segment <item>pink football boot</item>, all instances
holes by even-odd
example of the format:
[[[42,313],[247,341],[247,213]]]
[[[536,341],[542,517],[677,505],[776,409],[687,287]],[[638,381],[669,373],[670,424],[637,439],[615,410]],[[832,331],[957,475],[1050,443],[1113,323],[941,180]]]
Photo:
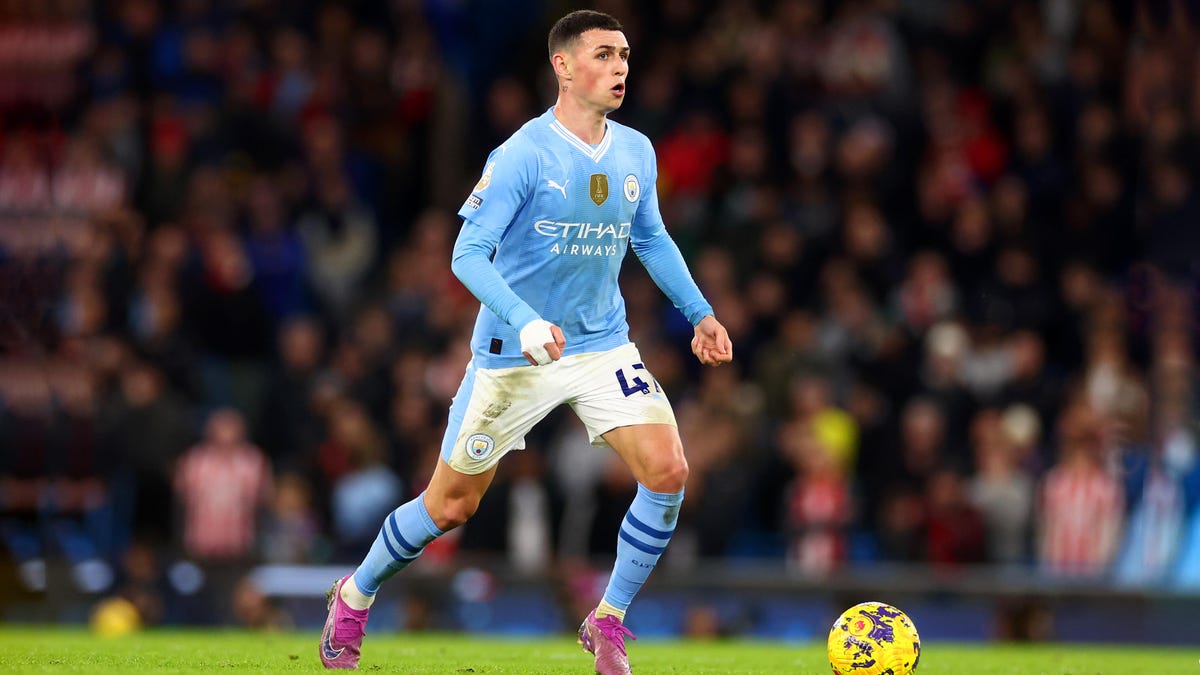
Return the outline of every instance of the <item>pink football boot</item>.
[[[328,607],[328,615],[321,638],[319,649],[322,664],[328,669],[357,669],[368,616],[370,609],[356,610],[347,605],[340,597],[340,588],[352,578],[350,574],[334,583],[327,593]]]
[[[579,630],[579,640],[585,650],[595,655],[595,671],[601,675],[632,675],[624,642],[625,635],[636,640],[632,632],[627,628],[614,616],[606,616],[597,620],[594,609],[584,621]]]

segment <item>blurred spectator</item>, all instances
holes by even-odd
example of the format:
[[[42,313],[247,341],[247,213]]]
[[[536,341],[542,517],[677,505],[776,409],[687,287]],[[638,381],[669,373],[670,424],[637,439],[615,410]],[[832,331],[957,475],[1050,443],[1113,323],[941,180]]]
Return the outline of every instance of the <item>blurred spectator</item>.
[[[557,495],[551,493],[544,479],[542,457],[534,450],[527,449],[510,455],[512,461],[499,471],[477,514],[463,530],[458,550],[476,560],[503,557],[512,568],[534,573],[545,571],[551,562],[555,544],[556,523],[553,517],[557,504]]]
[[[393,321],[389,313],[381,306],[369,305],[357,313],[350,328],[354,356],[347,356],[347,361],[357,361],[355,368],[361,368],[361,374],[349,372],[349,368],[343,372],[347,394],[366,405],[373,419],[384,420],[388,413],[388,401],[391,385],[389,369],[393,354],[393,345],[396,339]],[[334,358],[338,359],[340,355],[335,353]]]
[[[846,207],[842,247],[847,257],[855,268],[857,276],[862,279],[876,305],[885,302],[892,286],[900,280],[903,266],[895,242],[895,238],[879,206],[867,200],[855,200]]]
[[[1121,483],[1105,468],[1102,455],[1103,443],[1095,410],[1083,402],[1075,402],[1065,409],[1059,423],[1059,458],[1046,476],[1041,491],[1039,509],[1041,513],[1038,537],[1038,560],[1043,569],[1052,574],[1076,577],[1093,577],[1107,571],[1117,551],[1124,519],[1125,499]]]
[[[785,525],[789,538],[787,561],[791,566],[809,575],[826,575],[837,569],[847,556],[848,540],[846,528],[854,520],[854,506],[845,475],[845,468],[810,430],[802,430],[788,447],[788,458],[795,468],[796,476],[787,491]]]
[[[1190,513],[1200,501],[1200,450],[1197,446],[1197,430],[1194,420],[1197,393],[1195,380],[1192,375],[1195,371],[1195,358],[1190,347],[1190,336],[1186,330],[1164,329],[1156,336],[1153,352],[1153,374],[1155,407],[1152,436],[1160,450],[1165,470],[1180,479],[1184,488],[1185,510]]]
[[[1011,447],[1013,459],[1022,470],[1032,475],[1042,475],[1047,467],[1045,460],[1045,444],[1042,438],[1042,422],[1036,410],[1023,402],[1007,406],[1003,411],[999,420],[1004,439]]]
[[[253,269],[263,306],[269,311],[275,325],[309,309],[305,272],[306,263],[304,245],[299,235],[290,224],[282,196],[273,181],[260,177],[252,183],[249,190],[247,209],[248,231],[246,239],[247,256]]]
[[[374,539],[379,523],[403,500],[404,494],[400,480],[384,461],[383,443],[364,443],[353,446],[349,459],[348,472],[339,478],[334,485],[332,512],[335,531],[349,559],[354,559],[354,553]]]
[[[257,436],[275,467],[282,471],[295,470],[315,451],[323,432],[320,417],[314,414],[311,404],[324,356],[324,339],[321,325],[314,319],[307,317],[295,317],[282,325],[278,332],[278,360],[266,386],[264,406]]]
[[[774,339],[764,344],[758,356],[755,381],[762,395],[766,412],[773,418],[782,417],[789,411],[791,398],[789,390],[793,382],[804,373],[818,371],[823,364],[817,356],[816,327],[813,314],[800,310],[792,310],[780,317]]]
[[[225,561],[248,560],[253,554],[258,532],[257,521],[260,509],[268,503],[273,483],[270,466],[261,451],[246,440],[245,424],[241,414],[231,409],[219,409],[208,416],[202,441],[188,450],[180,459],[175,472],[174,487],[182,508],[182,540],[184,549],[189,556],[206,561]]]
[[[156,225],[174,220],[181,214],[181,205],[185,203],[189,173],[188,156],[190,138],[182,119],[166,110],[160,110],[151,121],[148,137],[149,155],[149,164],[139,205],[151,224]]]
[[[831,259],[822,269],[820,281],[824,311],[818,338],[822,354],[835,366],[878,361],[892,344],[893,330],[848,261],[842,258]]]
[[[1195,178],[1187,165],[1182,161],[1171,158],[1165,158],[1151,167],[1149,173],[1152,192],[1148,210],[1149,221],[1147,230],[1150,234],[1148,257],[1166,272],[1177,277],[1196,274],[1193,255],[1200,249],[1200,239],[1195,228],[1188,226],[1200,217],[1200,203],[1193,186]]]
[[[124,543],[113,541],[111,522],[112,497],[107,480],[112,459],[99,442],[98,408],[94,384],[83,369],[64,365],[45,371],[58,403],[54,416],[47,455],[49,480],[42,507],[49,520],[54,543],[69,561],[75,564],[98,562],[115,554]],[[102,590],[108,583],[100,583],[101,577],[89,577],[83,585],[88,592]]]
[[[738,415],[727,409],[707,409],[697,406],[681,409],[679,413],[689,431],[684,441],[688,446],[689,478],[689,494],[694,495],[694,505],[682,509],[680,527],[694,535],[695,555],[703,558],[719,557],[726,554],[734,543],[742,522],[745,505],[748,500],[753,467],[760,459],[747,449],[746,435]],[[725,388],[720,384],[716,384],[717,390]]]
[[[945,415],[936,404],[926,399],[917,399],[908,403],[902,411],[900,423],[900,448],[891,466],[884,465],[877,468],[879,474],[870,481],[867,489],[879,489],[883,495],[876,517],[882,553],[889,559],[903,561],[915,561],[923,559],[926,544],[923,540],[923,528],[928,514],[925,496],[936,473],[952,461],[946,457]]]
[[[1027,407],[1020,411],[1001,412],[995,409],[985,409],[976,414],[971,425],[971,439],[975,457],[975,473],[966,488],[968,501],[981,513],[984,529],[987,561],[1005,564],[1027,563],[1035,494],[1035,482],[1020,454],[1019,448],[1030,445],[1029,437],[1038,435],[1036,416]]]
[[[546,483],[541,455],[534,452],[522,452],[515,455],[508,492],[508,514],[506,550],[510,564],[517,570],[528,573],[546,572],[552,562],[552,553],[554,548],[552,515],[554,504]]]
[[[1001,327],[1007,330],[1023,329],[1028,330],[1039,330],[1049,321],[1052,310],[1050,300],[1042,281],[1040,265],[1033,251],[1024,246],[1006,245],[997,251],[995,261],[995,271],[990,282],[977,289],[981,298],[973,312],[977,323]]]
[[[568,561],[584,561],[591,555],[593,519],[598,505],[597,490],[607,468],[615,459],[602,450],[591,445],[585,428],[575,415],[567,415],[569,422],[563,425],[551,439],[548,445],[548,458],[551,476],[562,491],[563,505],[560,517],[560,532],[557,537],[559,558]]]
[[[784,434],[781,444],[786,449],[792,439],[802,442],[808,436],[816,443],[819,451],[827,453],[838,468],[844,471],[856,465],[858,430],[852,417],[833,403],[832,384],[825,378],[815,375],[802,375],[793,382],[791,396],[791,414],[785,419]],[[802,460],[805,453],[797,450],[797,461]]]
[[[199,234],[200,256],[184,295],[186,312],[203,358],[199,370],[202,386],[202,402],[209,406],[234,406],[244,411],[250,419],[258,419],[262,404],[262,390],[265,384],[266,368],[263,362],[270,345],[270,322],[256,289],[254,275],[241,240],[223,222],[215,221]]]
[[[942,321],[931,327],[925,334],[924,347],[924,362],[919,374],[919,389],[921,397],[936,402],[945,415],[949,428],[945,431],[956,442],[965,437],[967,418],[974,402],[967,386],[972,383],[973,373],[977,373],[980,359],[970,336],[962,324],[952,321]]]
[[[405,493],[399,479],[388,465],[386,444],[381,433],[362,405],[353,401],[342,401],[333,406],[328,416],[329,436],[319,449],[318,460],[323,479],[332,489],[331,515],[339,545],[347,552],[356,551],[373,540],[384,517],[394,509]]]
[[[312,562],[317,559],[321,543],[320,527],[313,508],[309,487],[303,477],[293,473],[279,475],[275,482],[275,488],[262,533],[262,559],[268,563],[301,564]]]
[[[1106,292],[1103,280],[1094,266],[1075,260],[1063,263],[1058,282],[1061,301],[1058,319],[1054,322],[1052,331],[1048,339],[1048,354],[1053,362],[1069,372],[1073,372],[1081,363],[1084,355],[1084,339],[1090,315]]]
[[[1006,379],[997,397],[1000,402],[1007,404],[1023,404],[1031,407],[1038,420],[1051,420],[1056,418],[1062,394],[1062,389],[1057,373],[1048,372],[1044,341],[1039,335],[1028,331],[1019,331],[1011,334],[1005,346],[1009,363]]]
[[[1136,488],[1137,492],[1130,495],[1134,505],[1128,519],[1119,558],[1115,562],[1115,578],[1121,582],[1139,584],[1163,582],[1170,571],[1184,534],[1185,515],[1183,490],[1179,478],[1163,468],[1156,458],[1152,458],[1151,463]]]
[[[132,528],[133,533],[159,545],[172,539],[172,466],[195,437],[189,416],[190,411],[176,393],[169,390],[160,371],[144,363],[128,363],[123,366],[119,381],[119,394],[111,398],[104,414],[106,431],[104,438],[112,454],[118,458],[113,494],[121,503],[117,504],[118,528]],[[117,537],[128,540],[128,534],[121,533]]]
[[[926,546],[925,559],[935,566],[956,566],[983,562],[985,558],[985,533],[983,516],[968,499],[963,476],[955,468],[945,468],[933,473],[928,482],[925,528]]]
[[[0,420],[0,440],[9,452],[0,453],[0,539],[14,562],[18,564],[20,577],[25,589],[41,591],[46,588],[45,560],[48,555],[40,525],[41,506],[48,494],[51,471],[50,462],[51,400],[44,379],[33,364],[24,366],[6,363],[1,370],[4,406]]]
[[[131,335],[137,348],[145,357],[161,370],[173,388],[184,393],[190,400],[196,400],[202,393],[193,365],[197,357],[197,349],[192,335],[185,324],[183,304],[175,284],[175,273],[169,261],[158,255],[144,261],[137,285],[131,294],[128,311]]]
[[[274,67],[272,80],[270,84],[270,107],[273,113],[284,122],[294,122],[296,117],[307,102],[314,89],[313,75],[310,69],[309,58],[309,42],[303,33],[296,28],[284,26],[276,30],[272,36],[270,48]]]
[[[268,352],[269,324],[255,284],[255,276],[243,244],[231,229],[217,224],[201,234],[198,277],[189,288],[191,295],[187,300],[188,317],[192,322],[192,329],[199,335],[201,348],[208,354],[222,359],[235,360],[260,360]]]
[[[315,204],[300,216],[297,227],[304,244],[304,254],[308,262],[309,281],[325,311],[335,318],[346,318],[356,300],[363,292],[367,275],[375,262],[375,251],[378,235],[374,218],[355,198],[346,178],[339,173],[327,173],[317,177],[317,199]]]
[[[1014,147],[1013,167],[1028,187],[1032,214],[1044,217],[1052,217],[1057,209],[1057,200],[1066,186],[1066,171],[1061,161],[1054,152],[1055,146],[1054,132],[1047,111],[1037,104],[1029,103],[1015,111],[1013,135]]]
[[[903,325],[914,334],[921,334],[940,320],[951,318],[959,307],[958,291],[949,275],[945,259],[934,251],[922,251],[911,257],[907,273],[894,292],[893,305]]]
[[[839,6],[829,26],[826,46],[820,71],[825,84],[833,98],[875,100],[887,107],[899,107],[909,94],[908,64],[898,36],[883,15],[864,2],[851,2]]]

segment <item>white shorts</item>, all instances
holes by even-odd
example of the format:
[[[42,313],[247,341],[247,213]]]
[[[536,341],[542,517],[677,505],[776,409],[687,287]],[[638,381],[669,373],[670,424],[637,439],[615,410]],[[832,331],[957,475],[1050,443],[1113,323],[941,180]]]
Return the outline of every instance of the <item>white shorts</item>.
[[[450,409],[449,419],[440,455],[457,472],[474,475],[490,470],[509,450],[525,448],[524,436],[552,410],[562,403],[569,404],[585,425],[593,445],[607,446],[601,435],[617,427],[641,424],[676,424],[672,408],[660,386],[645,368],[635,344],[629,343],[606,351],[567,356],[548,365],[490,369],[476,368],[472,359]]]

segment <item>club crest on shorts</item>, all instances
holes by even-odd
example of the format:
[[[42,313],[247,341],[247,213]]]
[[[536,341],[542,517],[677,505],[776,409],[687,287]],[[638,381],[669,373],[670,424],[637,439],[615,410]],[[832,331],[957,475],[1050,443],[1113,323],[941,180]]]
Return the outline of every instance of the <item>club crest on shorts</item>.
[[[476,433],[469,436],[466,440],[465,445],[465,449],[467,453],[472,459],[479,460],[485,459],[492,454],[495,448],[495,443],[493,438],[487,434],[481,433]]]
[[[590,175],[589,195],[593,202],[598,206],[602,205],[607,199],[609,195],[608,175],[600,173]]]
[[[637,177],[633,174],[628,174],[624,181],[623,190],[625,198],[632,203],[636,203],[640,194],[640,185]]]

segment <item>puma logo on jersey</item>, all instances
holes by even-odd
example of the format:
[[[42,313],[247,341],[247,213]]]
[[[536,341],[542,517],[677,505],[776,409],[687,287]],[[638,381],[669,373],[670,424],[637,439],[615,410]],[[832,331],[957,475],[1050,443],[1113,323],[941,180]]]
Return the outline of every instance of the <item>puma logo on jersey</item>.
[[[552,179],[547,179],[548,186],[560,190],[565,200],[567,198],[566,191],[566,186],[569,184],[570,180],[569,178],[564,184],[560,184],[556,181]]]

